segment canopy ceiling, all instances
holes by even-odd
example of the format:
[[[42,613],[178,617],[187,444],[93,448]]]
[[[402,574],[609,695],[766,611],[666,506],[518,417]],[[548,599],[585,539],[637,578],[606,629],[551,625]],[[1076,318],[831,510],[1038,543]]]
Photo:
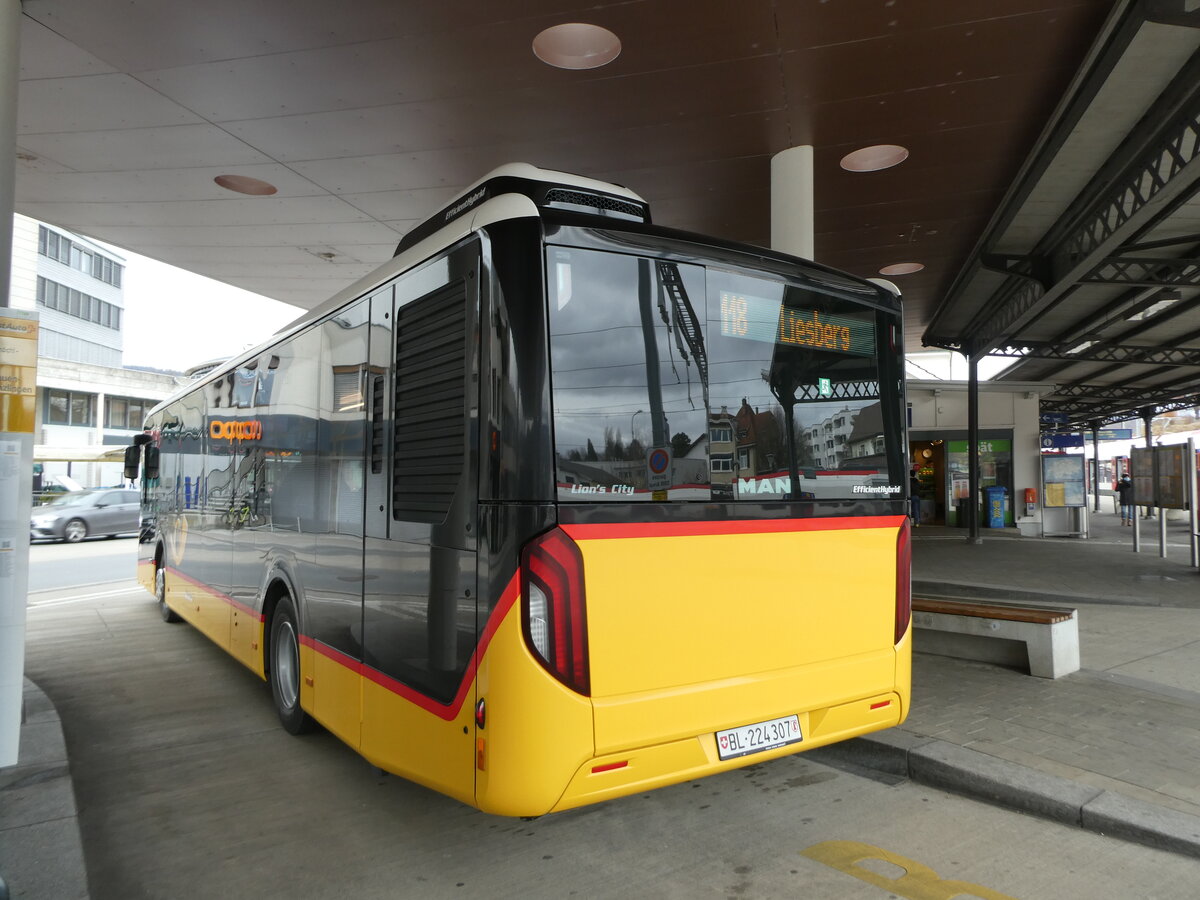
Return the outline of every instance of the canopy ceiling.
[[[656,223],[768,245],[771,156],[796,144],[815,145],[816,258],[866,277],[893,263],[920,262],[924,270],[893,279],[905,293],[907,346],[950,345],[976,355],[998,347],[1024,354],[1012,378],[1128,390],[1142,379],[1170,403],[1200,373],[1195,142],[1177,148],[1171,191],[1145,201],[1170,210],[1169,220],[1151,225],[1144,210],[1068,259],[1091,210],[1105,208],[1105,183],[1124,191],[1147,152],[1148,131],[1165,139],[1196,106],[1196,53],[1200,38],[1190,0],[961,0],[933,3],[914,0],[594,0],[587,5],[557,0],[351,0],[338,4],[276,0],[88,0],[24,0],[15,206],[21,213],[301,307],[311,308],[391,256],[400,235],[499,163],[523,161],[625,184],[649,200]],[[549,67],[531,53],[532,38],[549,26],[575,21],[604,25],[622,39],[622,54],[603,69],[572,71]],[[1191,348],[1190,355],[1137,362],[1051,358],[1076,334],[1100,334],[1111,347]],[[880,142],[908,147],[908,161],[885,171],[853,175],[837,165],[846,152]],[[1164,287],[1183,292],[1171,318],[1132,334],[1116,319]],[[220,175],[250,176],[278,188],[271,196],[238,195],[215,184]]]

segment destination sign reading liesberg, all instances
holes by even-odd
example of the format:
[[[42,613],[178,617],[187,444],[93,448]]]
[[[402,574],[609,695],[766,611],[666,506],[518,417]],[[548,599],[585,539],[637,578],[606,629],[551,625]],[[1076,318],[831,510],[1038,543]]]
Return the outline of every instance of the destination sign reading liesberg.
[[[811,308],[797,308],[783,305],[780,301],[723,291],[720,295],[721,335],[775,344],[790,345],[865,356],[873,355],[875,348],[875,330],[872,322],[827,313]]]

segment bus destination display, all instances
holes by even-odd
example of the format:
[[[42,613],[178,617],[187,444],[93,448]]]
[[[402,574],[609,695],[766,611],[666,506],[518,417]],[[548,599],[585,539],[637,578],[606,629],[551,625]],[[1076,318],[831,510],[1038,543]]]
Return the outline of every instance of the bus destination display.
[[[721,290],[720,295],[721,335],[775,344],[790,345],[864,356],[873,355],[875,348],[874,326],[871,322],[825,313],[813,308],[788,307],[777,300]]]

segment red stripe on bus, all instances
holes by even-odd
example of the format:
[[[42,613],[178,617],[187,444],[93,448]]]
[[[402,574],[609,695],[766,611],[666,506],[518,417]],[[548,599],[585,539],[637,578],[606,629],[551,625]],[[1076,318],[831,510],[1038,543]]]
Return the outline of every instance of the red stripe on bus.
[[[447,705],[422,694],[415,689],[307,635],[300,635],[300,642],[323,656],[446,721],[452,721],[458,716],[477,673],[478,664],[500,624],[515,603],[518,595],[519,572],[511,580],[489,618],[479,642],[468,663],[455,698]]]
[[[175,568],[167,566],[167,571],[177,578],[205,591],[212,597],[233,607],[246,614],[255,618],[262,623],[265,619],[263,613],[254,609],[226,594],[186,574]]]
[[[846,517],[828,518],[667,523],[561,524],[561,528],[575,540],[598,540],[607,539],[772,533],[899,528],[907,517],[898,515],[890,516]]]

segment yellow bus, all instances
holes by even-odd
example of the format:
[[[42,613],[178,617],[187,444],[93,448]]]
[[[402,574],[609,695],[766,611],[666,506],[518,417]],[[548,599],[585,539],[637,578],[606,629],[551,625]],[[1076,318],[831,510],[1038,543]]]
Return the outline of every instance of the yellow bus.
[[[375,765],[493,814],[535,816],[717,773],[896,725],[906,717],[910,693],[910,575],[900,302],[876,284],[775,252],[654,226],[645,201],[619,186],[515,163],[492,172],[401,241],[394,259],[259,346],[208,373],[152,410],[126,464],[145,487],[139,575],[167,621],[186,620],[267,682],[282,725],[297,735],[319,723]]]

